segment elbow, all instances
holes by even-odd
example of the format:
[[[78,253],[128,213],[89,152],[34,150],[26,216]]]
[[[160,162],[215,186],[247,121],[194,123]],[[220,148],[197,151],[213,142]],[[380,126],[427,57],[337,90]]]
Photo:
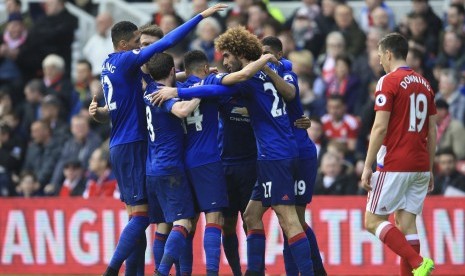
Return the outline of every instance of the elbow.
[[[189,116],[191,112],[186,108],[182,108],[180,109],[179,109],[176,115],[177,117],[182,119],[187,117]]]
[[[381,126],[375,126],[374,125],[372,133],[379,137],[383,137],[384,138],[386,136],[387,132],[387,127]]]

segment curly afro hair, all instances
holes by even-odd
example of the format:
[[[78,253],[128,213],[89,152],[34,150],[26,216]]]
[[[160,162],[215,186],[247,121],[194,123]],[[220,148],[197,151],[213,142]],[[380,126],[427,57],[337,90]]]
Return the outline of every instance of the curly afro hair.
[[[215,46],[216,50],[222,52],[227,51],[234,55],[234,56],[244,58],[250,61],[258,60],[262,54],[262,45],[259,39],[255,35],[251,33],[242,26],[239,26],[229,29],[215,40]]]

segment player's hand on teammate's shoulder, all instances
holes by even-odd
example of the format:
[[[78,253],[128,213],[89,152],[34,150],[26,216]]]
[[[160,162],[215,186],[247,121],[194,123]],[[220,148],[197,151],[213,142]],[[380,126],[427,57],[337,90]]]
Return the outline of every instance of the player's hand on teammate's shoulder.
[[[263,58],[267,59],[268,62],[271,62],[275,64],[279,64],[279,62],[276,57],[272,54],[269,53],[267,54],[262,55]]]
[[[371,168],[364,167],[361,178],[361,184],[362,188],[366,190],[367,191],[371,191],[372,189],[371,185],[371,181],[372,175],[373,173]]]
[[[294,122],[294,126],[298,128],[305,129],[307,129],[311,127],[311,120],[307,117],[304,115],[302,115],[302,117],[298,119]]]
[[[174,98],[178,96],[177,89],[178,88],[170,87],[162,87],[157,93],[153,93],[152,96],[151,100],[150,100],[153,105],[156,105],[161,106],[162,103],[170,99]]]
[[[218,74],[219,72],[218,68],[216,67],[210,67],[209,69],[209,73],[212,74]]]
[[[205,18],[210,16],[215,13],[219,11],[221,11],[227,8],[229,6],[226,4],[219,3],[207,9],[202,12],[201,13],[202,17]]]

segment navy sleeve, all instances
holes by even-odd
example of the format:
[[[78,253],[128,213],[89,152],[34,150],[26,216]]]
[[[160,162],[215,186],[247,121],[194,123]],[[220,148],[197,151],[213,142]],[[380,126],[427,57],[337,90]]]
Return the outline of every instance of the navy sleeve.
[[[178,94],[180,98],[187,98],[198,97],[200,98],[207,97],[230,96],[238,93],[237,86],[212,85],[201,85],[203,86],[198,86],[187,88],[178,88]]]
[[[175,103],[178,102],[178,99],[170,99],[166,101],[162,104],[162,106],[161,107],[164,112],[171,113],[172,108]]]
[[[173,46],[188,35],[189,32],[194,29],[199,22],[203,19],[202,15],[198,14],[198,15],[194,17],[177,28],[173,30],[161,39],[154,43],[148,46],[140,51],[140,56],[138,60],[138,67],[145,63],[156,53],[160,53]]]

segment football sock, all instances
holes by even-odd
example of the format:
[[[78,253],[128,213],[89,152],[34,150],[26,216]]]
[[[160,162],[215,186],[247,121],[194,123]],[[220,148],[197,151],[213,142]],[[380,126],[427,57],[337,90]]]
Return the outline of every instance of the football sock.
[[[404,257],[411,267],[416,268],[422,264],[423,258],[410,246],[402,232],[388,221],[384,221],[377,227],[376,232],[376,236],[394,252],[402,258]]]
[[[158,270],[162,257],[163,257],[164,251],[165,246],[168,235],[166,234],[162,234],[158,232],[155,232],[155,238],[153,243],[153,247],[152,247],[155,264],[155,270]]]
[[[221,226],[217,224],[213,223],[207,223],[205,227],[204,238],[204,248],[206,256],[206,263],[207,275],[217,275],[219,270],[220,255],[221,249]]]
[[[234,276],[237,276],[242,275],[241,269],[239,252],[238,247],[238,241],[237,234],[235,233],[225,235],[223,234],[222,238],[223,246],[225,254]]]
[[[186,240],[186,245],[180,257],[180,262],[179,260],[180,265],[180,269],[181,275],[186,276],[191,275],[192,273],[193,261],[193,242],[194,234],[196,233],[189,233],[189,234]]]
[[[149,224],[149,220],[146,212],[142,212],[138,213],[132,213],[133,216],[122,232],[115,251],[110,262],[109,266],[116,271],[119,271],[122,264],[128,257],[136,248],[142,236],[145,235],[145,230]]]
[[[247,268],[248,274],[255,272],[262,272],[264,268],[263,265],[264,261],[265,243],[266,237],[265,239],[265,234],[263,229],[253,229],[248,231],[247,240],[247,258],[248,256]]]
[[[409,234],[411,235],[406,235],[405,237],[407,241],[417,253],[420,253],[420,244],[418,234]],[[413,276],[412,271],[413,269],[405,258],[401,258],[400,269],[400,275],[403,276]]]
[[[185,248],[186,240],[188,233],[186,228],[180,225],[174,225],[170,233],[166,242],[165,247],[164,254],[159,267],[156,272],[161,275],[169,275],[170,270],[173,264],[178,261],[181,254]]]
[[[301,232],[301,233],[289,238],[288,243],[289,243],[289,247],[295,262],[300,272],[300,275],[305,276],[314,276],[313,269],[313,265],[311,259],[311,255],[310,246],[307,238],[305,232]]]
[[[299,271],[297,266],[293,258],[292,253],[290,249],[287,237],[283,234],[284,244],[283,251],[283,255],[285,267],[286,275],[289,276],[295,276],[299,275]]]
[[[146,238],[145,231],[144,233],[141,237],[141,238],[136,247],[135,251],[132,252],[126,260],[125,265],[126,263],[126,267],[125,274],[127,276],[131,276],[135,275],[140,276],[144,276],[145,266],[145,252],[147,244],[147,240]]]
[[[318,244],[316,237],[313,230],[312,229],[309,225],[305,224],[304,226],[304,230],[310,245],[311,253],[311,257],[313,265],[313,268],[316,275],[325,275],[327,274],[324,268],[323,262],[322,261]]]

